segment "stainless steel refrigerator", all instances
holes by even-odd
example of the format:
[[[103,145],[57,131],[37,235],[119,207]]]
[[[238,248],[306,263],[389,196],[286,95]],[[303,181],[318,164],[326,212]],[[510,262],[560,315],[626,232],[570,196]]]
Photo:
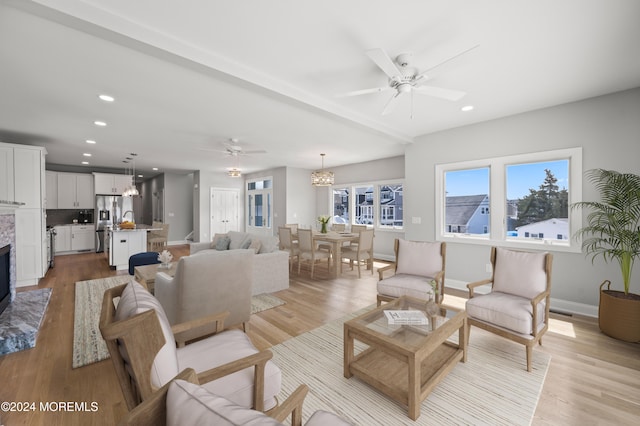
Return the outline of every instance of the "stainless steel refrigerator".
[[[96,242],[96,251],[101,252],[105,251],[106,228],[115,224],[118,224],[125,220],[134,221],[138,218],[142,219],[142,201],[141,197],[130,197],[103,195],[97,195],[95,204]]]

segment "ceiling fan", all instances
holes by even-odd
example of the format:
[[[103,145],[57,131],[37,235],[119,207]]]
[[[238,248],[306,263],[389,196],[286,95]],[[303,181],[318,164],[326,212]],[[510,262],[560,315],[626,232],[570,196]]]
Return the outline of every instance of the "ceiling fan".
[[[239,139],[236,138],[232,138],[222,144],[224,149],[200,147],[199,149],[206,151],[211,151],[223,153],[233,157],[241,156],[257,154],[263,154],[268,151],[262,150],[245,150],[239,143]]]
[[[479,46],[475,45],[425,70],[420,71],[412,65],[413,54],[409,53],[402,53],[393,60],[382,48],[370,49],[366,53],[369,57],[388,77],[388,85],[380,87],[352,91],[342,95],[347,97],[392,90],[395,92],[387,102],[383,110],[382,115],[390,114],[396,106],[397,101],[401,95],[417,93],[452,101],[457,101],[466,95],[464,91],[443,88],[424,84],[430,79],[427,73],[465,54]]]

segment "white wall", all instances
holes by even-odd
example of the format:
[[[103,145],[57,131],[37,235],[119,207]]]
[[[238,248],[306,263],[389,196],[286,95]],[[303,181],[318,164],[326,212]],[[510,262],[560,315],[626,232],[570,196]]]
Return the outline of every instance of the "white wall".
[[[433,240],[435,233],[434,204],[434,181],[436,164],[583,146],[583,171],[598,168],[612,169],[622,172],[640,173],[640,88],[539,110],[419,137],[414,145],[408,145],[405,155],[406,172],[405,199],[405,226],[407,239]],[[619,290],[622,286],[618,264],[607,265],[598,259],[594,264],[581,253],[554,253],[552,292],[555,308],[577,311],[587,307],[574,304],[598,305],[598,285],[605,279],[610,279]],[[468,282],[488,277],[484,267],[489,258],[490,247],[465,244],[447,244],[446,280]],[[583,186],[583,199],[597,200],[597,194],[591,185],[585,182]],[[640,271],[635,269],[632,288],[635,293],[640,292]],[[413,224],[406,218],[421,217],[421,224]]]
[[[182,242],[185,238],[193,229],[193,194],[192,190],[193,184],[193,174],[182,174],[164,173],[164,222],[169,224],[169,229],[168,242]]]
[[[302,226],[306,227],[310,226],[315,228],[315,222],[318,215],[316,212],[317,208],[315,194],[316,189],[311,184],[311,170],[287,167],[286,172],[286,180],[287,184],[286,191],[286,223],[297,223]]]

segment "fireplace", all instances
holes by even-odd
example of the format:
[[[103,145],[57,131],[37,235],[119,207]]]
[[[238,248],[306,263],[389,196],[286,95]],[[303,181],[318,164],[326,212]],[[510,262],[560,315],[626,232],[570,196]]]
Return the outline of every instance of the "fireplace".
[[[7,245],[0,248],[0,313],[2,313],[9,304],[11,299],[10,272],[10,264],[11,246]]]

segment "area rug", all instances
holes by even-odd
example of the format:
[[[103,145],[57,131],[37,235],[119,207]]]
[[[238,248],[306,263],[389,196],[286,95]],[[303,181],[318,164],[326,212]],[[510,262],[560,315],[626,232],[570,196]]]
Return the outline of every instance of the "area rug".
[[[129,282],[133,278],[128,275],[119,275],[114,277],[76,282],[75,289],[74,332],[72,367],[76,368],[109,358],[108,350],[99,330],[99,320],[104,291],[115,286]],[[276,307],[286,302],[272,295],[266,294],[252,296],[252,314]]]
[[[346,380],[343,375],[343,322],[355,315],[351,315],[291,339],[271,348],[274,354],[273,361],[282,369],[282,399],[291,394],[296,387],[303,383],[308,385],[310,389],[303,406],[303,425],[315,410],[321,409],[333,412],[358,425],[529,425],[533,418],[550,361],[550,355],[534,350],[532,373],[527,373],[524,347],[476,328],[472,328],[467,362],[458,364],[421,405],[421,415],[415,422],[408,418],[406,409],[355,377]],[[367,347],[356,342],[356,353]]]

